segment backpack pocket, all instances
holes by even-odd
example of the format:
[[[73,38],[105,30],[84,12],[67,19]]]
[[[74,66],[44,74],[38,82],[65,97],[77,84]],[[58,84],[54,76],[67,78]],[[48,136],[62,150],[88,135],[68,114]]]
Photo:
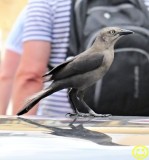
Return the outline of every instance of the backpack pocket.
[[[103,79],[100,81],[96,83],[94,99],[95,105],[94,104],[94,109],[99,113],[110,113],[116,115],[148,115],[149,113],[149,56],[147,52],[141,49],[135,48],[120,48],[122,49],[117,49],[115,52],[115,59],[110,69]],[[100,95],[96,95],[99,94],[100,92]]]

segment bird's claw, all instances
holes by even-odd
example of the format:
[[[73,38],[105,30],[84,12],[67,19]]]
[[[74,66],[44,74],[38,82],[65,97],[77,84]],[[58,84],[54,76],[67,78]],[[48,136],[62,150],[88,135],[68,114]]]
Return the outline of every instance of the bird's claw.
[[[68,113],[64,116],[69,117],[74,117],[78,114],[74,113]]]
[[[66,117],[108,117],[113,115],[110,114],[104,114],[90,113],[84,113],[78,112],[80,113],[68,113],[67,112]]]
[[[68,113],[67,112],[66,117],[90,117],[90,114],[88,113],[83,113],[80,112],[76,113]]]
[[[90,116],[95,117],[108,117],[113,115],[110,114],[98,114],[93,111],[94,110],[89,110],[89,112]]]
[[[90,116],[95,117],[109,117],[113,115],[109,114],[98,114],[94,113],[96,114],[90,114]]]

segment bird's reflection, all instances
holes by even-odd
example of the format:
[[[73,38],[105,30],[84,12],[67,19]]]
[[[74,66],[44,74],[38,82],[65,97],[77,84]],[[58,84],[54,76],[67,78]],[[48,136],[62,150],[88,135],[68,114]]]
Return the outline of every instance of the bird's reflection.
[[[44,125],[34,121],[30,119],[27,119],[22,117],[18,117],[18,119],[22,120],[28,123],[35,125],[39,127],[41,127],[52,130],[52,134],[51,132],[50,134],[58,136],[62,136],[66,137],[77,138],[88,140],[100,145],[117,146],[119,146],[120,145],[112,142],[112,138],[109,136],[103,133],[94,131],[84,128],[83,123],[83,122],[76,126],[74,124],[77,120],[77,118],[74,118],[72,122],[69,125],[70,128],[66,129],[67,128],[61,128],[50,126]]]

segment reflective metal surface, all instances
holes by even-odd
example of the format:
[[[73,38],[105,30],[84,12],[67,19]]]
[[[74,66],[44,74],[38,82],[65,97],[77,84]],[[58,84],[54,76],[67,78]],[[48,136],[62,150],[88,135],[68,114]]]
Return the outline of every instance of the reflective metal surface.
[[[140,145],[149,147],[149,117],[120,117],[98,118],[77,118],[77,119],[62,117],[64,118],[56,118],[34,117],[30,117],[24,116],[20,117],[0,116],[0,160],[24,160],[28,159],[29,160],[35,158],[36,160],[40,159],[45,160],[78,160],[76,159],[82,160],[83,159],[88,160],[92,159],[97,160],[101,159],[104,160],[112,159],[113,160],[119,159],[124,160],[130,160],[134,159],[131,152],[135,145]]]

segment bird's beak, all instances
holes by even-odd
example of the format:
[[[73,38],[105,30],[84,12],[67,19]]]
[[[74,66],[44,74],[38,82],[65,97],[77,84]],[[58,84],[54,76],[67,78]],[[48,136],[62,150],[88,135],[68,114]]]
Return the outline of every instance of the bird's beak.
[[[125,35],[132,34],[134,32],[132,31],[123,29],[118,33],[121,37],[121,35]]]

